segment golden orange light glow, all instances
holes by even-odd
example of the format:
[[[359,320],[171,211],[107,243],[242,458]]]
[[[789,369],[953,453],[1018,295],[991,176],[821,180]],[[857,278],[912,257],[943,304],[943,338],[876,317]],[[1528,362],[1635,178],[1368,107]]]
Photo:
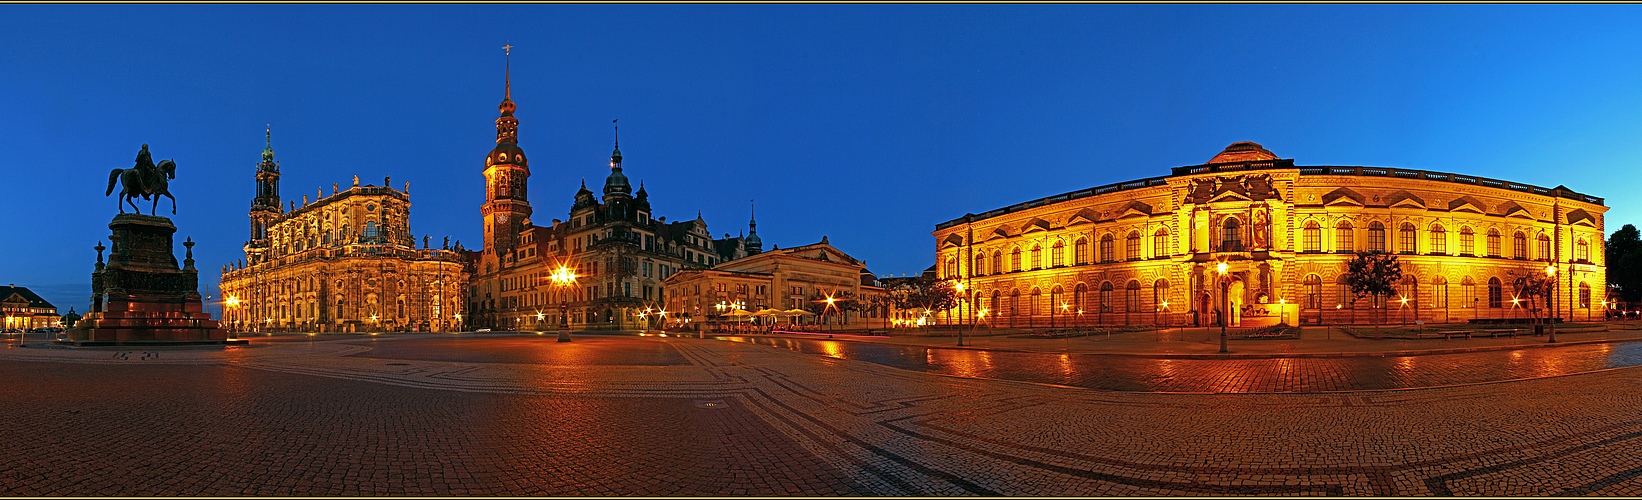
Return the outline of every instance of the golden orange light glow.
[[[236,296],[230,295],[224,302],[227,306],[232,307],[237,307],[240,302]]]
[[[1216,267],[1218,274],[1223,275],[1227,274],[1228,270],[1228,265],[1224,262],[1219,262]]]
[[[576,281],[577,276],[573,270],[565,266],[561,265],[550,274],[550,279],[556,285],[562,286],[567,285]]]

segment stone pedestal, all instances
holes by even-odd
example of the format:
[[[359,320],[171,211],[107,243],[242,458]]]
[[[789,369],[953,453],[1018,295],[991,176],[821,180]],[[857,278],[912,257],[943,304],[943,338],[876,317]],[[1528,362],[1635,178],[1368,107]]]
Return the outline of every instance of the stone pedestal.
[[[185,242],[188,255],[180,269],[173,252],[173,235],[177,229],[167,217],[121,213],[108,226],[112,230],[110,254],[106,266],[102,261],[100,244],[96,269],[92,274],[92,308],[68,333],[68,339],[62,343],[80,346],[111,345],[183,345],[244,343],[244,340],[229,340],[226,331],[204,311],[192,256],[192,241]]]

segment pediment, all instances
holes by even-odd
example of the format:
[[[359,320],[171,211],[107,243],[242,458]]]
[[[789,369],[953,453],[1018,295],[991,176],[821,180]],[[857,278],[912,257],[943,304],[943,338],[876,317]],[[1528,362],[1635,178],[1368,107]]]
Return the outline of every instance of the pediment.
[[[1571,225],[1581,225],[1591,227],[1595,227],[1595,219],[1586,211],[1582,209],[1575,209],[1567,213],[1567,223]]]
[[[984,237],[983,241],[989,241],[997,239],[1008,238],[1010,235],[1006,229],[1000,226],[996,228],[990,233]]]
[[[1021,234],[1023,234],[1041,231],[1048,231],[1052,226],[1046,221],[1040,218],[1034,218],[1022,226]]]
[[[1321,198],[1325,206],[1336,206],[1341,205],[1362,207],[1364,204],[1364,197],[1360,194],[1348,188],[1338,188],[1326,194]]]
[[[1399,190],[1385,198],[1389,207],[1394,208],[1426,209],[1426,204],[1424,200],[1406,191]]]
[[[1068,221],[1068,225],[1086,223],[1093,223],[1098,221],[1100,214],[1092,209],[1085,208],[1072,215]]]
[[[957,234],[951,234],[942,240],[941,244],[941,248],[949,248],[963,245],[963,238]]]
[[[1131,217],[1144,217],[1152,214],[1152,207],[1147,204],[1137,201],[1133,201],[1123,206],[1119,211],[1119,219]]]
[[[1478,214],[1486,214],[1486,207],[1483,203],[1468,196],[1462,196],[1450,201],[1448,205],[1448,210],[1453,211],[1470,212]]]
[[[1209,200],[1210,202],[1233,201],[1251,201],[1250,197],[1240,189],[1223,189],[1218,192]]]
[[[1507,201],[1497,207],[1497,213],[1502,216],[1520,218],[1530,220],[1535,220],[1533,214],[1515,202]]]

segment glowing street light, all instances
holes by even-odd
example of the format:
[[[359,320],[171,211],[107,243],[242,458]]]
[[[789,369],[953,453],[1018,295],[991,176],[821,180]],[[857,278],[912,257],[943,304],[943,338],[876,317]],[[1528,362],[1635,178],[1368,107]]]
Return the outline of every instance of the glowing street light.
[[[1223,261],[1217,264],[1216,269],[1221,287],[1221,300],[1229,309],[1229,291],[1228,264]],[[1220,345],[1219,353],[1225,353],[1229,352],[1227,346],[1227,325],[1229,322],[1229,311],[1222,309],[1217,319],[1221,326]]]
[[[1552,307],[1554,303],[1552,297],[1556,287],[1555,281],[1556,267],[1552,264],[1547,264],[1545,271],[1548,281],[1544,290],[1546,306],[1547,321],[1550,325],[1548,343],[1553,343],[1557,342],[1555,335],[1555,326],[1552,320]]]

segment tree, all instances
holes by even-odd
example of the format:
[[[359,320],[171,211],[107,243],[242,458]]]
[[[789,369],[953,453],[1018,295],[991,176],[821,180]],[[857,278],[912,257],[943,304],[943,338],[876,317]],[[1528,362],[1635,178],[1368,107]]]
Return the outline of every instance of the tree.
[[[1626,224],[1610,236],[1605,249],[1606,279],[1610,286],[1617,288],[1621,299],[1630,302],[1642,300],[1642,236],[1634,225]]]
[[[1396,256],[1383,252],[1374,252],[1357,252],[1355,258],[1348,262],[1345,280],[1353,294],[1359,299],[1365,296],[1388,297],[1396,293],[1395,285],[1404,278]],[[1382,306],[1381,311],[1381,323],[1383,323],[1385,312]]]
[[[914,291],[910,299],[913,305],[932,314],[937,314],[954,308],[957,303],[957,295],[953,281],[939,279],[925,274],[912,281]]]

